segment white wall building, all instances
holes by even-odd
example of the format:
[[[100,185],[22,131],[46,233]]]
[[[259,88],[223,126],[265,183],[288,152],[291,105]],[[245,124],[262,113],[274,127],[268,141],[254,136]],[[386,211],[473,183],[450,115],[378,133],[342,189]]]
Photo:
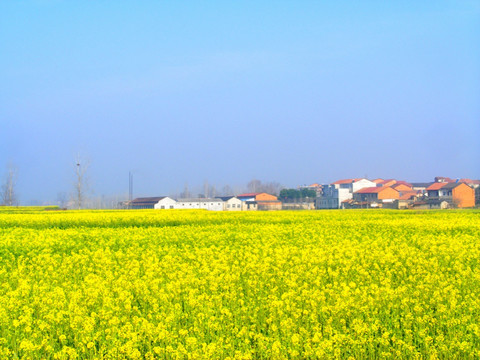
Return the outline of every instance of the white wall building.
[[[375,187],[376,183],[367,179],[361,178],[356,179],[346,179],[337,181],[329,185],[323,185],[323,192],[321,196],[316,198],[316,209],[337,209],[342,208],[342,202],[353,198],[353,193],[363,188],[371,187]]]
[[[154,205],[154,209],[174,209],[177,202],[177,201],[169,197],[165,197],[159,201]]]
[[[214,211],[224,211],[224,201],[219,198],[188,198],[186,199],[178,199],[173,207],[176,209],[204,209]]]
[[[219,197],[223,202],[224,206],[223,210],[228,211],[241,211],[242,209],[242,204],[243,202],[241,200],[234,196],[228,196],[224,197]]]
[[[378,185],[374,182],[364,178],[362,179],[355,179],[355,183],[354,181],[351,185],[351,189],[352,193],[364,188],[372,187],[376,187]]]

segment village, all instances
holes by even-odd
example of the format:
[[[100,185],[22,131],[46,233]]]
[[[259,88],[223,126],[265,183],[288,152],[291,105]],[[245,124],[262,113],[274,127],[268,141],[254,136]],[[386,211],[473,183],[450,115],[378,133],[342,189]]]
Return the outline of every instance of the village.
[[[364,209],[368,208],[385,209],[440,209],[471,208],[477,206],[479,201],[480,180],[462,179],[453,179],[446,177],[435,177],[434,181],[418,183],[392,179],[379,179],[369,180],[365,178],[342,179],[329,184],[313,184],[295,189],[284,189],[277,195],[264,192],[253,192],[236,195],[213,197],[181,198],[175,198],[167,196],[138,198],[122,203],[122,207],[126,209],[202,209],[214,211],[308,210],[319,209]],[[301,197],[288,195],[293,192],[310,195]]]

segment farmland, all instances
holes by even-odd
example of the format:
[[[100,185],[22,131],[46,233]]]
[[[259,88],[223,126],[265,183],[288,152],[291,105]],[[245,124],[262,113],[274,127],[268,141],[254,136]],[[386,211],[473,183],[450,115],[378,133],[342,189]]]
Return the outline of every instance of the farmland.
[[[226,359],[291,359],[448,358],[480,358],[480,211],[367,211],[242,212],[168,211],[0,211],[0,358],[50,359],[181,359],[185,358]]]

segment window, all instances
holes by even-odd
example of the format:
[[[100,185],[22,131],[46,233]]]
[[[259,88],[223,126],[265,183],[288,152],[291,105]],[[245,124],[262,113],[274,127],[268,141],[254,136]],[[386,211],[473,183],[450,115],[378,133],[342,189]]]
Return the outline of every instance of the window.
[[[173,209],[175,207],[172,205],[170,205],[170,209]]]
[[[230,204],[227,204],[227,208],[230,208]],[[231,206],[234,207],[234,205]]]
[[[163,205],[162,204],[161,209],[165,209],[165,206]]]

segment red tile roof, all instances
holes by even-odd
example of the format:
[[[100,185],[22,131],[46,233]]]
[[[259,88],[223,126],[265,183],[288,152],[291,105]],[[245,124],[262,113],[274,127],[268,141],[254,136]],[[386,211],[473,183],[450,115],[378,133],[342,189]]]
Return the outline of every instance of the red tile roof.
[[[434,183],[425,189],[428,191],[432,191],[441,189],[443,187],[449,183],[443,182],[437,182],[435,183]]]

